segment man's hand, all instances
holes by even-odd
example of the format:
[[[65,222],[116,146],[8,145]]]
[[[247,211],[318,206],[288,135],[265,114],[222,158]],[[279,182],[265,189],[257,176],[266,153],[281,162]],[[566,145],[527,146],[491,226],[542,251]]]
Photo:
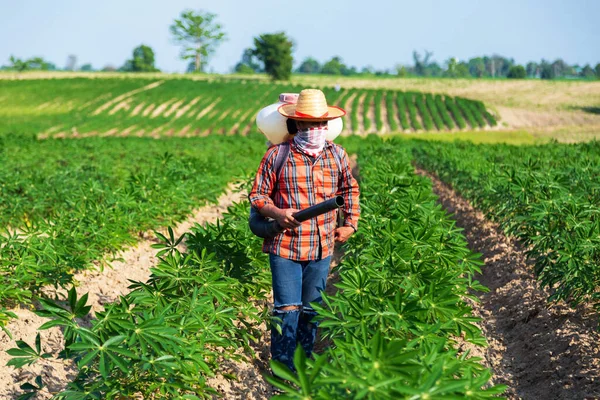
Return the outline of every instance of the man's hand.
[[[335,241],[342,243],[345,243],[354,232],[354,228],[347,226],[336,228],[334,233],[335,237]]]
[[[292,215],[300,210],[290,208],[288,209],[282,209],[277,213],[276,220],[281,227],[288,229],[292,229],[296,228],[302,224],[298,221]]]

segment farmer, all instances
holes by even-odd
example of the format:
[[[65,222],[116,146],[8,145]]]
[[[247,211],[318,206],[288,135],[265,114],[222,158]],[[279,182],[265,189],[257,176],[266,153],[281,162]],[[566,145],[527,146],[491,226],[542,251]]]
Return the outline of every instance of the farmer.
[[[264,239],[263,252],[269,253],[274,300],[273,315],[281,320],[281,335],[273,325],[271,329],[271,358],[283,363],[294,371],[293,357],[298,341],[303,348],[307,356],[311,355],[317,332],[317,323],[311,322],[316,313],[309,303],[318,303],[322,301],[321,293],[325,288],[335,241],[343,243],[356,231],[359,214],[359,187],[352,175],[346,152],[342,147],[326,140],[328,125],[327,121],[345,115],[345,111],[336,107],[328,106],[322,90],[306,89],[300,93],[297,103],[282,105],[278,110],[283,116],[296,121],[298,131],[289,142],[289,154],[277,178],[273,165],[282,144],[271,146],[262,159],[249,198],[251,204],[261,215],[274,219],[286,230],[272,239]],[[344,196],[343,225],[337,228],[337,209],[301,223],[292,216],[295,212],[329,199],[337,195]]]

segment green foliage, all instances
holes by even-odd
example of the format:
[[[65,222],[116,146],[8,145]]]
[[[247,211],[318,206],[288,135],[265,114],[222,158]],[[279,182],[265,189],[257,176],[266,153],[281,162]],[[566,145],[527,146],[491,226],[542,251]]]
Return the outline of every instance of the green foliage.
[[[491,218],[499,222],[506,233],[514,236],[522,242],[528,254],[535,262],[535,269],[542,286],[551,291],[550,300],[564,300],[573,305],[589,300],[600,308],[600,298],[598,290],[600,283],[600,187],[598,177],[600,173],[600,145],[594,143],[569,145],[555,143],[539,146],[477,145],[466,143],[445,144],[431,143],[417,147],[416,154],[418,163],[437,174],[440,178],[450,184]]]
[[[243,51],[242,58],[238,64],[234,67],[234,72],[245,74],[251,74],[261,72],[262,70],[254,54],[252,49],[248,48]]]
[[[478,123],[471,106],[465,99],[457,98],[456,99],[456,104],[458,108],[464,116],[472,128],[474,128],[478,127]]]
[[[368,91],[364,99],[363,106],[363,127],[365,133],[369,133],[371,129],[372,123],[371,117],[370,113],[374,95],[373,91]]]
[[[248,298],[264,303],[270,288],[270,275],[266,269],[267,257],[260,249],[260,239],[251,234],[247,226],[248,206],[246,202],[231,206],[221,222],[202,227],[197,224],[186,236],[186,252],[181,252],[176,246],[184,239],[175,237],[170,229],[168,235],[159,235],[160,242],[154,247],[159,250],[160,262],[154,269],[148,282],[134,282],[131,287],[132,291],[96,314],[91,327],[87,328],[80,324],[81,313],[76,306],[85,302],[87,296],[69,302],[68,308],[46,300],[39,314],[52,319],[40,329],[59,325],[73,334],[65,337],[63,356],[77,361],[78,374],[65,390],[57,395],[57,399],[71,400],[140,396],[144,398],[210,398],[218,393],[206,385],[206,378],[214,375],[223,361],[247,359],[247,355],[236,350],[244,350],[250,355],[250,341],[257,341],[260,334],[258,325],[267,318],[267,310],[248,302]]]
[[[360,129],[358,116],[359,112],[358,112],[360,104],[360,98],[362,97],[362,93],[358,92],[355,96],[352,103],[352,108],[351,121],[352,131],[353,133],[357,133]]]
[[[398,125],[396,121],[395,114],[396,114],[395,101],[394,97],[397,92],[389,91],[385,93],[386,99],[387,116],[388,122],[390,126],[391,131],[394,132],[398,131]]]
[[[297,69],[296,72],[306,74],[316,74],[321,72],[321,65],[316,59],[309,57],[303,61]]]
[[[151,47],[142,44],[133,50],[133,57],[131,60],[127,60],[125,64],[121,69],[122,71],[131,72],[155,72],[159,71],[154,65],[155,61],[155,57],[154,52]]]
[[[429,93],[425,93],[425,99],[426,105],[431,115],[433,121],[437,129],[440,130],[444,129],[444,124],[438,110],[437,105],[434,100],[433,95]]]
[[[377,132],[381,132],[383,128],[383,121],[382,117],[381,108],[383,100],[383,96],[384,92],[380,90],[380,91],[375,92],[374,99],[374,115],[376,126],[376,128]]]
[[[524,67],[520,65],[515,65],[510,67],[509,72],[508,70],[507,78],[512,79],[524,79],[527,75],[527,73]]]
[[[170,27],[171,34],[174,41],[182,45],[181,58],[185,60],[194,60],[194,72],[200,72],[202,67],[220,44],[227,38],[222,25],[216,22],[217,15],[212,13],[200,10],[198,11],[186,10],[181,13],[179,19],[175,19],[173,23]]]
[[[453,57],[446,61],[447,69],[445,70],[443,75],[448,77],[455,78],[464,78],[469,76],[469,65],[464,62],[460,62],[455,58]]]
[[[273,362],[272,367],[275,373],[288,381],[268,380],[286,392],[281,398],[299,399],[312,398],[334,399],[345,398],[383,399],[441,398],[493,398],[504,391],[504,386],[489,386],[490,372],[479,363],[479,359],[457,354],[455,338],[461,336],[474,344],[485,345],[484,339],[464,298],[474,298],[470,291],[485,289],[472,278],[482,264],[478,255],[471,253],[464,238],[455,224],[436,202],[429,181],[414,175],[409,146],[403,141],[394,139],[385,143],[378,138],[371,137],[360,144],[359,158],[361,162],[361,203],[363,210],[360,230],[350,240],[345,249],[345,257],[337,268],[340,278],[335,295],[324,295],[324,306],[313,305],[320,312],[322,336],[330,340],[333,344],[313,360],[307,360],[301,350],[296,352],[294,361],[298,374],[291,374],[283,365]]]
[[[292,53],[293,49],[293,43],[284,32],[269,34],[263,34],[258,37],[254,38],[254,48],[253,53],[264,65],[264,71],[271,76],[272,80],[289,80],[291,76],[293,61]]]
[[[443,100],[441,95],[435,95],[434,100],[438,111],[445,125],[449,129],[454,129],[455,127],[454,121],[450,115],[450,109],[446,105]]]
[[[456,100],[449,96],[445,96],[444,101],[447,108],[451,114],[459,129],[465,129],[467,126],[462,113],[459,108],[457,104],[458,100]]]
[[[212,137],[163,141],[139,138],[95,138],[61,141],[54,140],[36,141],[24,136],[3,137],[0,156],[0,225],[13,227],[8,231],[0,232],[0,323],[4,326],[8,317],[5,309],[20,303],[29,303],[43,285],[68,287],[75,272],[93,266],[93,261],[110,260],[116,252],[135,242],[139,232],[169,224],[182,219],[194,208],[206,201],[214,201],[234,175],[255,166],[255,154],[263,149],[263,141],[257,138],[229,137]],[[236,166],[233,170],[229,162],[232,153],[236,155]]]
[[[410,102],[410,96],[402,92],[397,92],[396,103],[397,103],[399,120],[403,130],[409,130],[411,127],[408,120],[407,113],[407,109],[410,114],[412,125],[415,130],[420,129],[420,125],[416,119],[416,115],[413,115],[414,107],[412,108],[407,106],[407,103]]]
[[[10,63],[8,67],[9,70],[14,70],[20,72],[28,70],[52,70],[56,69],[55,65],[45,60],[41,57],[34,57],[26,60],[17,58],[11,55],[9,59]]]
[[[357,74],[356,68],[352,67],[348,67],[339,56],[333,56],[332,59],[324,63],[321,70],[321,74],[334,75],[341,75],[348,76]]]
[[[35,348],[32,347],[24,341],[20,340],[16,340],[17,348],[12,348],[6,351],[8,355],[13,357],[7,364],[7,366],[12,366],[16,368],[20,368],[26,365],[30,365],[36,362],[37,360],[49,358],[53,355],[49,353],[42,353],[40,334],[36,334]]]
[[[434,127],[432,118],[430,113],[425,104],[422,93],[411,93],[414,101],[415,106],[422,118],[423,126],[426,131],[431,131]]]

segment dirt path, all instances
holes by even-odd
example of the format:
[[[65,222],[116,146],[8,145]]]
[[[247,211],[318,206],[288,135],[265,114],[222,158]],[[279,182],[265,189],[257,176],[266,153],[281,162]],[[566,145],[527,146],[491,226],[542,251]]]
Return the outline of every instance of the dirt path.
[[[484,255],[485,266],[476,278],[491,291],[480,295],[481,303],[475,306],[474,313],[483,319],[481,326],[489,342],[489,347],[483,351],[487,362],[493,371],[495,383],[508,385],[507,397],[511,399],[600,399],[600,333],[596,330],[597,318],[588,308],[571,309],[561,304],[546,305],[547,293],[539,289],[533,273],[533,264],[527,261],[524,249],[514,240],[505,236],[496,224],[488,221],[482,213],[474,208],[447,185],[426,171],[417,169],[417,173],[429,177],[433,183],[434,190],[444,208],[453,214],[458,226],[462,228],[471,249]]]
[[[389,121],[388,111],[387,106],[387,96],[391,95],[390,92],[385,92],[382,97],[381,102],[381,111],[382,125],[382,129],[377,133],[381,134],[385,134],[391,132],[391,127]]]
[[[124,261],[112,262],[112,268],[106,268],[102,271],[85,271],[75,276],[78,283],[77,294],[89,293],[88,305],[92,305],[92,311],[102,310],[103,304],[114,301],[121,295],[129,292],[130,279],[145,282],[150,276],[150,268],[156,265],[158,261],[155,256],[157,250],[150,248],[155,242],[153,233],[147,232],[138,245],[125,251],[120,255]],[[16,346],[14,340],[10,340],[6,334],[0,331],[0,399],[15,399],[20,391],[19,386],[41,374],[46,387],[36,399],[49,399],[51,395],[63,389],[77,371],[69,360],[44,360],[28,367],[18,370],[5,366],[10,358],[5,351]],[[176,235],[180,235],[188,231],[196,223],[202,224],[216,221],[232,203],[242,199],[244,193],[235,193],[230,186],[227,191],[219,198],[217,205],[210,204],[195,210],[193,214],[174,229]],[[30,309],[20,308],[13,311],[20,317],[7,325],[15,340],[23,340],[31,345],[34,344],[37,328],[48,320],[35,315]],[[57,328],[41,331],[43,350],[56,356],[62,345],[62,331]],[[53,295],[48,290],[47,295]]]
[[[348,96],[343,107],[347,114],[346,120],[344,122],[344,127],[341,136],[345,136],[349,135],[355,131],[356,131],[356,127],[351,126],[351,116],[353,111],[352,106],[354,99],[358,94],[355,92]]]

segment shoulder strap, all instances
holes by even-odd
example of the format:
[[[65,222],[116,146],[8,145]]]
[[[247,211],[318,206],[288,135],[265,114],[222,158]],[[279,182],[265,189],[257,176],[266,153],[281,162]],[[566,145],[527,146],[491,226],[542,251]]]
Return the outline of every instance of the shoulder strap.
[[[290,153],[290,142],[285,142],[280,144],[276,158],[274,162],[273,167],[275,173],[276,179],[274,187],[276,191],[277,189],[278,183],[281,173]]]
[[[287,161],[290,150],[290,146],[289,142],[284,142],[279,146],[278,153],[275,160],[274,165],[274,171],[277,179],[279,179],[281,172],[286,161]]]
[[[332,145],[332,153],[334,154],[334,158],[338,168],[338,170],[340,173],[341,175],[342,169],[342,158],[338,150],[338,148],[336,145]]]

